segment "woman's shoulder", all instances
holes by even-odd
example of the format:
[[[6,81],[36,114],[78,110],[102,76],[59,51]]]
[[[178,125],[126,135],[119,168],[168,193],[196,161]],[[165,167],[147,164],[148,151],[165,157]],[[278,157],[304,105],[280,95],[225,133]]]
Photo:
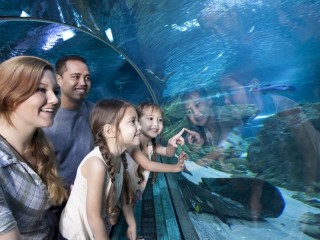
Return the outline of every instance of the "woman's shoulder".
[[[5,167],[7,166],[18,162],[17,158],[15,157],[13,153],[8,146],[8,145],[5,144],[4,141],[1,140],[1,137],[0,139],[0,167]]]

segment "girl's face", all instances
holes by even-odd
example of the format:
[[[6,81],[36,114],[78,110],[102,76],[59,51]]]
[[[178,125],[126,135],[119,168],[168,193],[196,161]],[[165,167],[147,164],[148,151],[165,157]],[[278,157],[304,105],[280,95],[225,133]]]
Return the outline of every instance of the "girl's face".
[[[53,120],[56,113],[58,109],[60,102],[56,94],[58,90],[58,85],[57,87],[56,81],[52,72],[48,70],[45,70],[42,78],[36,92],[23,102],[17,106],[10,117],[15,125],[19,126],[30,126],[35,128],[39,128],[49,127],[53,124]]]
[[[211,107],[212,103],[210,100],[206,100],[202,98],[198,92],[194,92],[189,95],[187,100],[184,104],[185,109],[187,113],[187,115],[189,119],[194,125],[199,126],[205,126],[208,121],[209,118],[211,114],[212,116],[212,111]]]
[[[120,133],[120,140],[124,149],[125,150],[130,147],[139,145],[140,143],[140,136],[141,132],[140,131],[141,127],[139,123],[137,114],[136,110],[132,107],[128,107],[125,112],[124,116],[119,125]]]
[[[155,138],[162,132],[163,128],[163,120],[161,110],[150,107],[143,109],[143,115],[140,117],[141,131],[142,134],[149,138]]]

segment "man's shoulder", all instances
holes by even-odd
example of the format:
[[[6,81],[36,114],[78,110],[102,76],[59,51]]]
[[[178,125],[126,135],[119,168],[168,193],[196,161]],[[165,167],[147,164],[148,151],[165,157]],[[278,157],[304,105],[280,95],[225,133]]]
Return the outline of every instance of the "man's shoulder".
[[[82,104],[82,108],[83,107],[90,111],[94,108],[95,104],[94,102],[88,100],[84,100]]]

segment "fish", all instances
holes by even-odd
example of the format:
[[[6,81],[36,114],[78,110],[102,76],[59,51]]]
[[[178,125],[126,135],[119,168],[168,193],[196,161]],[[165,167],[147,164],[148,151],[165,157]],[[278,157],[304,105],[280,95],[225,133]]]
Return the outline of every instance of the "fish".
[[[218,171],[210,167],[201,166],[193,161],[189,160],[185,162],[185,167],[188,171],[182,171],[180,177],[177,181],[184,198],[187,202],[188,209],[199,213],[204,212],[214,214],[221,220],[227,224],[227,217],[233,217],[247,219],[253,219],[251,208],[251,197],[258,188],[261,187],[261,194],[257,200],[261,205],[261,211],[259,214],[259,218],[276,218],[281,215],[285,207],[285,202],[279,189],[267,181],[260,179],[248,177],[232,177],[230,174]]]
[[[242,204],[217,194],[211,192],[195,184],[184,178],[182,178],[177,180],[182,193],[184,201],[188,210],[195,212],[199,214],[204,213],[212,214],[216,216],[223,222],[229,226],[227,217],[230,216],[248,218],[250,218],[250,213]]]
[[[134,80],[129,80],[128,81],[129,77],[125,77],[127,78],[117,79],[114,81],[114,84],[118,90],[122,90],[124,87],[126,85],[134,82]]]
[[[149,69],[145,69],[146,74],[148,78],[148,79],[152,79],[157,82],[166,83],[167,81],[174,73],[173,71],[168,73],[165,77],[161,78],[157,75],[151,70]]]
[[[190,175],[191,176],[193,176],[193,174],[185,167],[184,166],[183,172]]]
[[[193,200],[190,200],[192,206],[194,210],[198,213],[200,212],[200,206],[197,204],[198,203]]]
[[[202,178],[206,177],[209,178],[218,177],[222,177],[226,178],[227,177],[231,177],[231,174],[226,173],[219,171],[216,170],[210,167],[206,167],[198,165],[198,164],[191,160],[187,160],[189,161],[184,161],[185,166],[185,170],[181,172],[183,176],[191,182],[198,185],[202,182]]]
[[[248,90],[251,92],[259,92],[263,94],[265,94],[275,92],[281,92],[296,91],[296,87],[295,86],[282,84],[283,85],[276,85],[266,84],[266,85],[259,87],[253,87]]]
[[[250,178],[209,178],[203,179],[203,184],[200,185],[193,183],[185,178],[181,178],[177,180],[188,210],[198,213],[207,213],[215,215],[223,222],[227,224],[227,219],[231,217],[236,218],[240,218],[250,220],[254,219],[251,206],[251,195],[253,190],[257,187],[256,184],[262,184],[262,193],[258,200],[261,205],[261,210],[258,216],[259,219],[266,218],[276,218],[281,215],[285,207],[285,202],[279,190],[267,182],[260,179]]]
[[[258,178],[244,177],[235,177],[233,178],[203,178],[200,186],[206,189],[224,197],[230,199],[239,203],[248,209],[250,209],[252,202],[252,197],[256,196],[256,192],[260,192],[260,196],[256,199],[259,204],[261,208],[260,213],[259,212],[261,218],[275,218],[279,217],[282,213],[285,207],[285,202],[283,197],[279,189],[267,181]]]

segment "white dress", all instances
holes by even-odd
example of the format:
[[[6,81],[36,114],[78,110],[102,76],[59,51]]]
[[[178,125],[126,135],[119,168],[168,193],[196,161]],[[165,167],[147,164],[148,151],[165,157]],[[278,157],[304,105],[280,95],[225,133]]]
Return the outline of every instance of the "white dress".
[[[135,198],[135,203],[142,199],[142,195],[145,189],[150,173],[150,171],[146,170],[143,171],[144,181],[140,181],[142,180],[137,176],[137,170],[139,166],[139,165],[127,152],[125,153],[128,164],[128,170],[130,177],[132,191],[134,192]],[[148,147],[148,158],[151,162],[151,158],[153,153],[153,148],[151,142],[149,142]]]
[[[104,162],[100,151],[98,147],[95,147],[82,161],[77,169],[77,173],[75,181],[70,196],[66,205],[61,215],[59,226],[59,230],[63,237],[69,240],[83,240],[94,239],[88,220],[86,211],[87,183],[87,179],[83,177],[81,171],[81,167],[85,161],[89,158],[93,156],[100,158]],[[115,179],[116,195],[116,199],[119,200],[121,192],[123,180],[123,165],[121,162],[121,167],[119,173],[117,173]],[[107,186],[105,190],[106,197],[111,187],[111,179],[106,175],[105,182],[105,186]],[[107,215],[105,211],[105,206],[106,202],[104,200],[103,203],[101,213],[101,215],[106,222],[107,218]],[[106,225],[107,233],[111,227],[106,223]]]

